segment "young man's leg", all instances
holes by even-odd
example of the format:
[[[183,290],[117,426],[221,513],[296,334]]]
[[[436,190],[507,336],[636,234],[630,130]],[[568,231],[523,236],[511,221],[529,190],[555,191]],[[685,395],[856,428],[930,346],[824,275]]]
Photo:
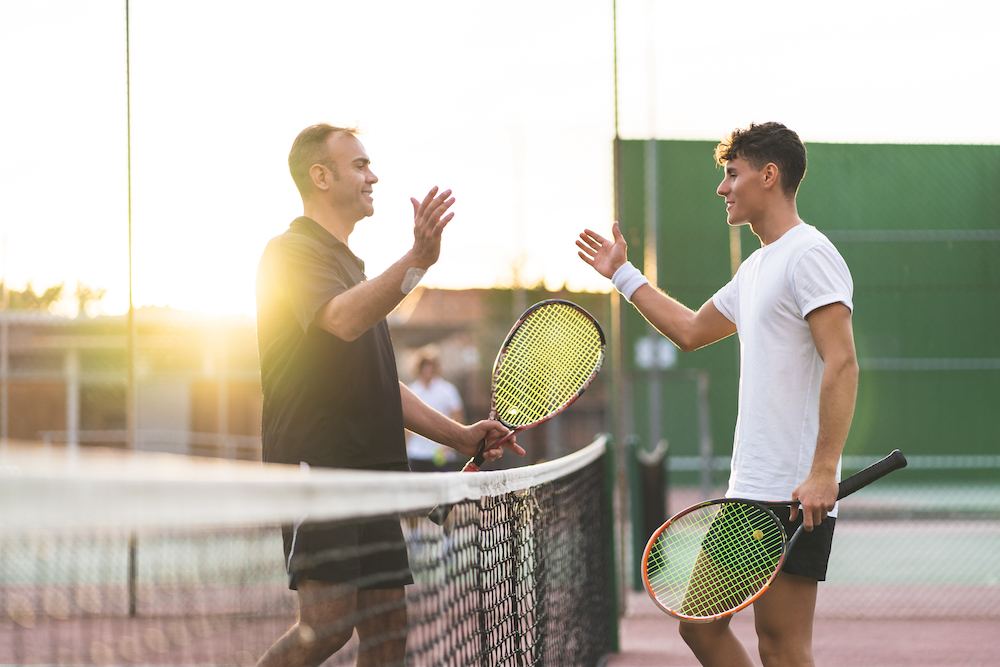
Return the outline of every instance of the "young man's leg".
[[[730,627],[731,616],[709,623],[693,623],[681,622],[679,629],[680,635],[704,667],[753,667],[752,658]]]
[[[814,665],[812,650],[812,632],[818,584],[817,579],[781,572],[776,578],[767,591],[754,603],[755,621],[761,659],[764,667],[810,667]]]

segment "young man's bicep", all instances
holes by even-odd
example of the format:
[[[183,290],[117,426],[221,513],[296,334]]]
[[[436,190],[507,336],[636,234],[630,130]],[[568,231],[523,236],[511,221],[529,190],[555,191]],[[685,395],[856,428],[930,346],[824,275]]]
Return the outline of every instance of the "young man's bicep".
[[[853,335],[852,316],[851,309],[845,304],[841,302],[836,302],[815,309],[806,315],[812,337],[820,358],[826,363],[856,363],[856,353]]]
[[[699,310],[696,315],[696,329],[699,340],[703,342],[697,347],[702,347],[720,340],[737,333],[736,324],[721,313],[715,305],[711,297]]]

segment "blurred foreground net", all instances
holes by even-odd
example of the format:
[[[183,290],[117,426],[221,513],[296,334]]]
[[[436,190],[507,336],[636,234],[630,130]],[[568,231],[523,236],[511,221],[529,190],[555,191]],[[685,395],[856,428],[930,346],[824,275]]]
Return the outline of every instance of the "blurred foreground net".
[[[296,621],[297,605],[283,568],[280,524],[302,519],[344,521],[399,512],[414,581],[407,589],[407,665],[595,665],[611,648],[614,623],[610,501],[606,487],[604,439],[557,461],[524,468],[473,474],[411,474],[270,467],[242,462],[197,460],[168,455],[127,456],[106,452],[10,447],[0,452],[0,664],[192,665],[254,664],[265,650]],[[443,529],[426,519],[428,508],[440,503],[458,503]],[[326,664],[354,664],[357,654],[357,634]]]

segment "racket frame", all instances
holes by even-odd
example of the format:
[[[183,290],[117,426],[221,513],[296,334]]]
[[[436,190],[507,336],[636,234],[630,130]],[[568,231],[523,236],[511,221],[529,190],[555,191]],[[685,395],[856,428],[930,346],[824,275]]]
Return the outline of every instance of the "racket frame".
[[[763,501],[739,498],[720,498],[701,502],[685,509],[673,516],[655,531],[648,541],[642,557],[641,566],[644,587],[655,604],[662,610],[681,621],[697,623],[709,623],[729,616],[747,607],[759,598],[769,587],[780,572],[791,549],[803,530],[803,524],[799,524],[792,536],[788,539],[784,526],[771,509],[775,507],[790,507],[799,505],[799,501]],[[668,608],[659,601],[653,591],[648,572],[648,560],[659,536],[675,522],[690,513],[709,505],[744,504],[756,506],[768,514],[775,522],[780,530],[781,538],[781,555],[771,575],[758,591],[733,609],[715,614],[703,616],[691,616]],[[895,449],[887,456],[840,482],[838,488],[838,501],[868,485],[895,470],[906,467],[907,462],[900,450]]]
[[[701,502],[685,509],[672,517],[655,531],[648,541],[642,556],[642,576],[645,589],[658,607],[672,616],[686,622],[699,623],[706,623],[715,621],[733,614],[747,607],[763,594],[779,573],[794,540],[801,528],[800,526],[790,541],[783,524],[771,509],[772,506],[789,506],[796,503],[758,501],[741,498],[718,498]],[[659,601],[654,593],[647,569],[648,560],[659,536],[673,524],[687,515],[708,506],[741,505],[755,506],[768,515],[780,531],[781,543],[781,555],[775,569],[759,591],[734,608],[721,613],[705,616],[691,616],[666,607]]]
[[[563,412],[579,398],[591,384],[599,372],[606,358],[607,342],[603,331],[596,319],[587,311],[575,303],[560,299],[548,299],[537,303],[528,308],[512,326],[495,358],[491,380],[491,402],[489,418],[498,421],[511,431],[493,446],[501,444],[513,437],[517,432],[536,426],[549,420]],[[573,308],[592,323],[601,341],[598,360],[587,379],[579,389],[557,409],[534,421],[520,425],[512,424],[497,414],[497,391],[501,367],[516,334],[524,322],[539,308],[559,304]],[[477,454],[467,463],[461,472],[477,472],[485,461],[484,455],[486,444],[485,438],[480,444]]]
[[[599,372],[606,358],[607,341],[603,331],[597,320],[587,311],[575,303],[560,299],[548,299],[537,303],[528,308],[513,325],[500,348],[494,363],[491,380],[491,404],[489,418],[498,421],[511,431],[493,445],[500,445],[513,437],[518,432],[545,422],[561,413],[580,397],[591,384]],[[500,373],[503,361],[517,332],[526,320],[538,309],[556,304],[569,307],[575,310],[592,324],[600,339],[598,359],[590,374],[581,387],[560,406],[539,419],[517,426],[506,421],[497,414],[497,392]],[[474,457],[467,462],[460,472],[478,472],[485,461],[486,438],[480,444]],[[436,525],[444,525],[451,511],[452,505],[437,505],[428,516]]]

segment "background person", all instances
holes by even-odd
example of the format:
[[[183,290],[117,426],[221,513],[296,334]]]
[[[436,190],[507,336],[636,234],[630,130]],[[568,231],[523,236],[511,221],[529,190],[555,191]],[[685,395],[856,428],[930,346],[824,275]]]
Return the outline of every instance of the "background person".
[[[416,362],[417,378],[408,385],[411,391],[426,404],[457,422],[463,421],[463,403],[457,388],[440,375],[440,363],[437,355],[429,351],[424,351],[418,357]],[[454,449],[444,446],[416,433],[407,432],[407,452],[411,470],[419,472],[451,471],[460,470],[464,464],[456,455]]]

